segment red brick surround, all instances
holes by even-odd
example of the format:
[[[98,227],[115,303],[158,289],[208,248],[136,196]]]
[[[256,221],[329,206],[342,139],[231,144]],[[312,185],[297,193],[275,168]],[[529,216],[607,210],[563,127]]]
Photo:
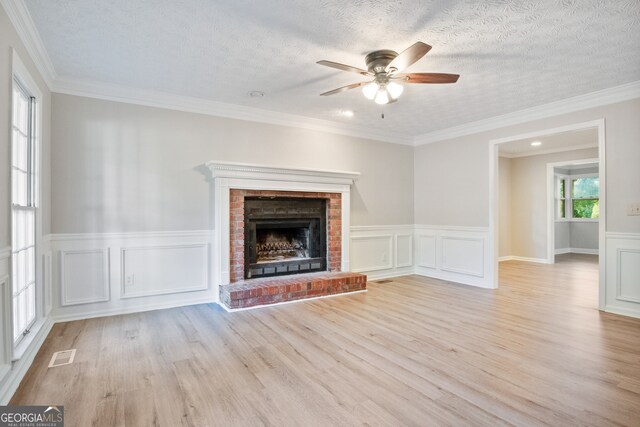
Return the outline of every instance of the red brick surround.
[[[277,277],[252,279],[220,287],[220,299],[229,308],[245,308],[282,302],[298,300],[315,297],[333,295],[366,290],[367,277],[363,274],[342,272],[336,273],[321,272]]]
[[[291,192],[285,191],[255,190],[230,189],[230,283],[234,283],[244,280],[244,198],[260,196],[269,197],[323,198],[328,200],[327,230],[328,266],[330,272],[337,272],[341,270],[341,250],[342,238],[341,231],[342,227],[341,210],[342,202],[340,193]]]

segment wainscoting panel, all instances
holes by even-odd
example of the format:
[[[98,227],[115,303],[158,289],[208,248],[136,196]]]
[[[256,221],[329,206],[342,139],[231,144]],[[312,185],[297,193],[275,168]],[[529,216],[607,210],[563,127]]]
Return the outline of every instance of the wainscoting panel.
[[[56,234],[49,236],[53,281],[52,317],[57,321],[69,320],[142,311],[216,301],[218,297],[211,291],[211,244],[214,238],[214,230],[186,231],[86,234]],[[46,274],[46,256],[44,269]]]
[[[620,233],[606,232],[606,298],[605,311],[636,317],[640,317],[640,233]]]
[[[409,267],[413,267],[413,233],[409,234],[395,234],[395,267],[400,268]]]
[[[208,274],[209,244],[185,245],[136,247],[121,248],[121,267],[122,298],[126,298],[155,295],[203,290],[208,288]]]
[[[442,248],[442,257],[441,270],[456,273],[480,277],[484,276],[484,238],[459,237],[443,235],[441,236]]]
[[[392,253],[393,255],[393,235],[389,234],[388,235],[352,236],[351,241],[351,254],[350,258],[351,270],[354,272],[360,272],[384,270],[393,268]]]
[[[61,264],[62,306],[108,301],[110,299],[109,286],[109,255],[108,248],[100,249],[74,250],[64,250],[60,252]]]
[[[416,225],[415,235],[417,243],[416,248],[416,257],[417,261],[415,269],[416,274],[427,276],[464,284],[482,287],[492,287],[489,279],[490,263],[488,245],[488,229],[483,227],[465,227]]]
[[[413,225],[402,225],[398,226],[362,226],[350,227],[350,271],[365,273],[370,281],[390,277],[394,277],[413,273],[414,266]]]
[[[417,267],[436,269],[436,234],[427,234],[421,230],[416,232],[417,248],[416,246]]]

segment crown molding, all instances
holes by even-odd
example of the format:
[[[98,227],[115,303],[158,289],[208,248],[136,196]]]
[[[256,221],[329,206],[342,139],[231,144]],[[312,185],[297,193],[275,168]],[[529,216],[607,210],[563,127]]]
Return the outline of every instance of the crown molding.
[[[52,91],[57,93],[153,107],[241,120],[305,129],[405,145],[413,145],[412,136],[389,132],[373,130],[369,128],[299,115],[285,113],[192,97],[177,95],[164,92],[147,90],[86,80],[75,80],[58,78],[54,83]]]
[[[598,148],[598,144],[597,143],[593,144],[585,144],[562,147],[553,149],[549,149],[537,151],[530,151],[519,153],[512,153],[500,152],[498,156],[505,158],[517,158],[550,154],[562,152],[572,151],[584,149],[594,148]]]
[[[52,62],[46,50],[24,1],[25,0],[0,0],[0,3],[6,12],[21,41],[24,45],[30,57],[35,64],[42,78],[50,90],[56,77],[56,72]]]
[[[630,83],[546,104],[486,119],[423,134],[414,138],[414,145],[418,146],[469,135],[532,121],[556,116],[609,104],[640,98],[640,80]]]

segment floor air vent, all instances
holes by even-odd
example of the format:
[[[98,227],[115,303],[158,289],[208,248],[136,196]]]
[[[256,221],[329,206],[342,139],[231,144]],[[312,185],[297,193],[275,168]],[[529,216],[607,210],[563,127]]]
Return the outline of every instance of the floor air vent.
[[[73,363],[75,357],[76,349],[69,350],[61,351],[54,353],[48,366],[48,368],[61,366],[66,365]]]
[[[393,281],[388,279],[382,279],[384,280],[379,280],[374,283],[376,283],[381,284],[390,283]]]

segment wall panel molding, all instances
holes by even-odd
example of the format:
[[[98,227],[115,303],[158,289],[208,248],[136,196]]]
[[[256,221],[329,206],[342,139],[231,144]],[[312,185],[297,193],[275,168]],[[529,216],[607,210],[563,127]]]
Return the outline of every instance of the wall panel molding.
[[[606,248],[605,271],[606,277],[605,304],[604,311],[640,318],[640,233],[608,233],[606,235]]]
[[[408,225],[390,225],[354,226],[350,228],[350,271],[365,273],[369,280],[375,280],[413,274],[415,258],[414,243],[414,224]]]
[[[120,258],[121,266],[120,270],[121,294],[120,298],[130,298],[207,290],[209,286],[209,244],[205,242],[196,244],[154,245],[120,248]],[[146,252],[146,258],[142,253]],[[146,290],[144,284],[146,278]],[[134,257],[137,252],[138,258]]]
[[[416,257],[415,274],[421,275],[468,285],[488,288],[492,286],[489,279],[488,274],[491,261],[488,248],[488,228],[484,227],[415,225]]]
[[[109,254],[109,248],[99,248],[95,249],[86,249],[64,250],[60,251],[60,279],[62,294],[61,306],[66,306],[109,301],[110,297]]]
[[[413,232],[412,233],[396,234],[394,236],[394,268],[400,268],[413,267],[414,263],[413,258],[414,255]]]
[[[377,235],[351,236],[351,252],[350,257],[351,271],[356,272],[369,272],[383,270],[388,270],[393,268],[394,249],[393,244],[394,234],[375,234]]]
[[[92,233],[54,234],[47,236],[50,246],[52,273],[51,283],[53,296],[51,314],[54,319],[78,319],[103,315],[113,315],[215,301],[211,288],[212,262],[211,246],[215,235],[215,230],[186,230],[180,231],[117,233]],[[95,271],[86,271],[82,264],[71,265],[69,260],[79,256],[74,254],[89,254],[89,260],[95,263],[99,256],[108,257],[108,262],[97,267]],[[86,279],[96,286],[90,290],[76,289],[78,282]],[[134,286],[125,286],[127,274],[133,275]],[[93,298],[80,298],[73,296],[79,293]]]
[[[451,236],[447,235],[441,235],[442,249],[442,255],[441,270],[456,273],[479,277],[484,277],[484,260],[485,256],[484,245],[485,238]]]

